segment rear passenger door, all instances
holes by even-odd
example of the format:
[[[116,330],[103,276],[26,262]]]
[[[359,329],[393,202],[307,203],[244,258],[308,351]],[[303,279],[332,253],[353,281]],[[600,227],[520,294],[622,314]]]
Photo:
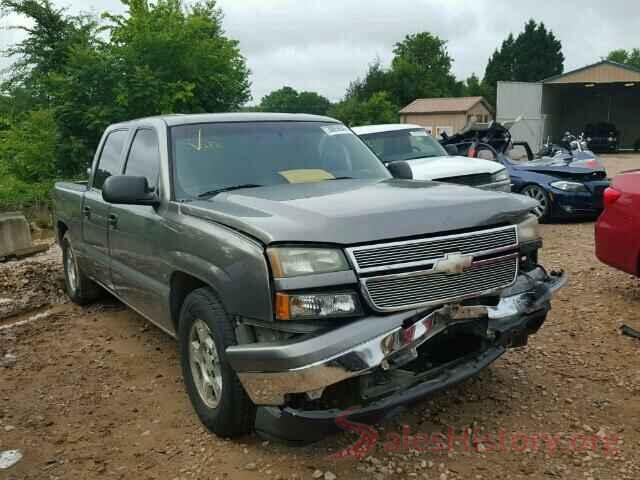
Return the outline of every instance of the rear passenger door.
[[[118,129],[107,133],[99,152],[89,187],[85,193],[82,205],[82,237],[83,241],[77,255],[83,271],[109,288],[113,288],[110,272],[110,261],[108,247],[108,218],[111,206],[102,199],[102,187],[107,177],[121,174],[123,159],[123,152],[129,133],[127,129]]]
[[[159,260],[158,241],[162,234],[162,220],[155,207],[135,205],[112,205],[110,214],[112,221],[109,232],[109,244],[112,263],[112,274],[116,292],[124,301],[144,315],[155,321],[165,317],[160,310],[167,304],[163,299],[167,289],[166,285],[161,281],[163,274],[161,267],[163,263]],[[124,175],[145,177],[150,187],[158,192],[160,171],[160,156],[158,136],[153,128],[139,128],[135,133],[126,157]],[[170,329],[171,325],[161,325]]]

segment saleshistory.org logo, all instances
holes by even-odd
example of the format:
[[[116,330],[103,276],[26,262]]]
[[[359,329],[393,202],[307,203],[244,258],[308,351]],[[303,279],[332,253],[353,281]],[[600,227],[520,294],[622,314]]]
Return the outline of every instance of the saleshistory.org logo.
[[[403,425],[401,433],[391,432],[380,438],[380,433],[372,426],[349,420],[348,417],[352,412],[348,410],[336,418],[336,423],[342,430],[358,434],[359,438],[349,447],[330,456],[333,460],[351,457],[363,459],[373,452],[380,442],[385,453],[394,453],[414,451],[420,452],[447,453],[455,451],[486,453],[509,452],[518,453],[542,451],[550,455],[562,452],[591,452],[600,451],[607,457],[616,456],[619,452],[618,445],[620,440],[617,435],[608,435],[601,432],[589,435],[536,432],[537,433],[509,432],[502,429],[494,433],[480,432],[468,428],[458,432],[452,427],[448,427],[446,432],[412,434],[410,425]]]

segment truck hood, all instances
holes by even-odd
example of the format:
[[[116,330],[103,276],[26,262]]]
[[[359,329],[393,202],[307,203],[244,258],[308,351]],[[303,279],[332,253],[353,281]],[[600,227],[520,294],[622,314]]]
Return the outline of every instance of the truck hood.
[[[277,242],[310,242],[346,245],[422,235],[516,222],[535,207],[536,202],[525,196],[485,191],[462,186],[410,180],[389,179],[385,180],[342,180],[300,184],[291,184],[245,189],[220,194],[209,200],[202,200],[181,204],[181,213],[222,224],[258,239],[265,244]]]
[[[432,157],[408,160],[404,162],[410,167],[415,180],[436,180],[440,178],[447,178],[478,174],[484,174],[488,173],[493,174],[505,168],[499,163],[486,160],[456,156],[444,156],[442,157]]]

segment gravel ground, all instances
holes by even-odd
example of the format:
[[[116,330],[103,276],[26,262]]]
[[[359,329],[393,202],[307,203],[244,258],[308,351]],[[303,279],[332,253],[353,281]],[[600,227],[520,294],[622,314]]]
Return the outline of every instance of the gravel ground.
[[[183,389],[175,342],[120,304],[107,302],[83,309],[60,301],[61,275],[58,249],[25,261],[0,265],[0,300],[0,338],[0,451],[19,448],[25,456],[15,467],[0,472],[0,479],[132,478],[139,479],[342,479],[353,478],[486,479],[495,478],[640,479],[640,422],[640,341],[618,334],[623,322],[640,329],[640,281],[600,264],[593,255],[593,223],[544,225],[545,249],[541,259],[548,268],[563,268],[570,274],[570,283],[556,298],[548,322],[524,349],[513,350],[477,377],[422,402],[371,431],[379,440],[365,458],[333,458],[358,438],[349,433],[333,436],[313,446],[294,448],[250,436],[233,441],[218,438],[204,431],[191,409]],[[607,156],[606,161],[610,174],[640,165],[640,156]],[[432,438],[443,438],[446,445],[450,431],[457,439],[450,448],[439,448]],[[463,432],[471,432],[468,443]]]

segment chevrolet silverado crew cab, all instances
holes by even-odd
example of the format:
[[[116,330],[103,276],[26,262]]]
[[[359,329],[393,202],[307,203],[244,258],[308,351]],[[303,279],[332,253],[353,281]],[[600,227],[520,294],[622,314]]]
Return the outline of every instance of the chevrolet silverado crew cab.
[[[422,126],[409,124],[389,124],[354,127],[353,131],[362,139],[387,166],[395,177],[419,180],[431,180],[466,185],[491,190],[511,192],[511,183],[509,174],[504,166],[497,162],[483,159],[458,156],[458,148],[454,145],[444,147],[437,141]]]
[[[353,418],[370,418],[465,379],[489,365],[511,347],[522,346],[542,325],[550,308],[550,297],[565,281],[563,273],[547,273],[536,261],[541,242],[534,214],[535,201],[527,197],[429,181],[394,179],[373,152],[351,131],[333,118],[284,114],[203,114],[162,116],[113,125],[106,130],[95,155],[88,183],[57,183],[54,193],[56,235],[62,248],[67,293],[74,302],[85,305],[105,289],[178,340],[185,388],[201,421],[218,435],[231,436],[251,431],[263,411],[277,416],[280,421],[328,423],[347,408]]]

